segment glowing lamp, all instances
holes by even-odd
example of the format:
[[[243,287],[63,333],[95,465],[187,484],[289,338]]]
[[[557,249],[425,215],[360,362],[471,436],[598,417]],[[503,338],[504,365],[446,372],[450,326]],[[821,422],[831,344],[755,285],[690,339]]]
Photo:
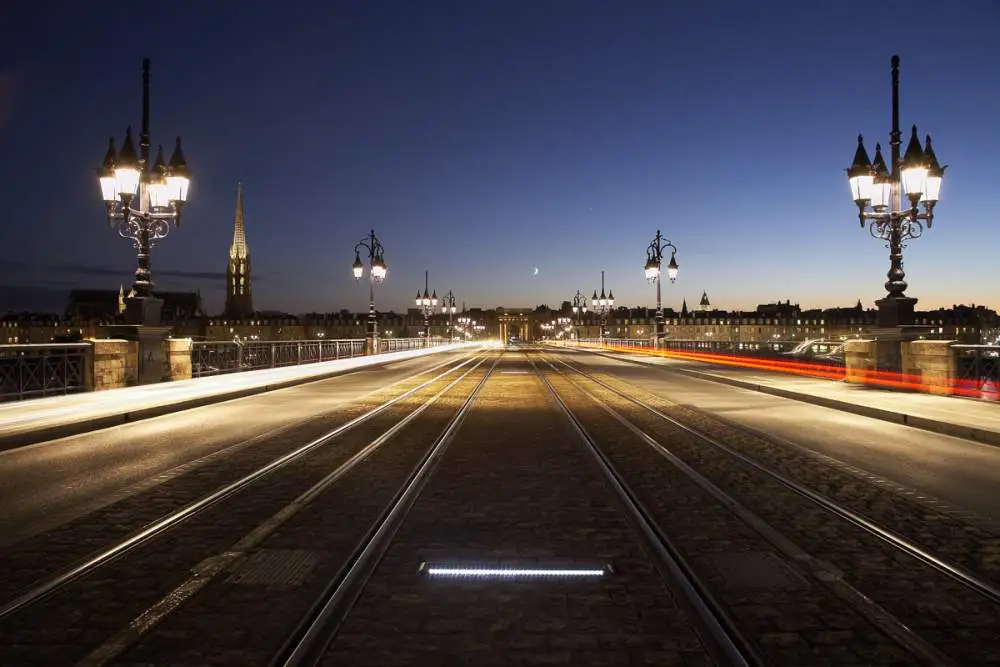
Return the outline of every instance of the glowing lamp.
[[[667,272],[668,277],[671,282],[675,281],[677,277],[679,269],[679,266],[676,260],[675,253],[672,253],[670,261],[668,265]]]
[[[103,200],[107,202],[114,202],[118,200],[117,182],[115,176],[115,167],[117,159],[114,143],[114,139],[112,136],[109,140],[109,146],[101,166],[97,171]]]
[[[169,195],[171,200],[182,203],[187,201],[190,182],[190,175],[182,149],[181,142],[181,138],[177,136],[174,151],[170,160],[169,168],[167,172],[166,181],[169,191]]]
[[[131,127],[127,127],[125,141],[114,170],[117,191],[122,195],[134,195],[138,187],[140,176],[138,158],[131,135]]]
[[[387,274],[387,266],[382,255],[380,254],[373,259],[371,271],[374,279],[378,282],[384,280]]]
[[[851,166],[847,171],[853,199],[858,205],[864,205],[867,201],[872,199],[872,189],[874,181],[874,175],[872,171],[872,165],[864,145],[862,135],[858,135],[858,146]]]
[[[911,197],[921,197],[925,191],[928,168],[917,134],[916,125],[912,129],[910,140],[902,161],[902,168],[901,175],[903,190]]]
[[[873,166],[874,178],[873,184],[870,190],[870,204],[873,208],[878,209],[888,207],[891,202],[892,180],[881,152],[880,144],[876,144],[876,149],[875,158]]]
[[[646,263],[645,268],[645,276],[647,280],[652,281],[656,280],[660,273],[660,268],[655,259],[649,258]]]
[[[928,168],[922,200],[929,203],[936,203],[939,198],[945,168],[940,165],[932,148],[931,141],[929,134],[926,138],[925,148],[923,152]]]

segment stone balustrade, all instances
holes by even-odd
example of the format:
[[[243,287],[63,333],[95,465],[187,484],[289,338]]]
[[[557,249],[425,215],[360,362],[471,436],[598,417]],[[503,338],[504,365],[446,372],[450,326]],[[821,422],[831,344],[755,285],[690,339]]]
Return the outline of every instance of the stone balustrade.
[[[955,350],[951,347],[956,341],[938,340],[914,340],[910,341],[899,341],[902,364],[901,377],[895,384],[904,389],[919,389],[933,394],[952,395],[958,374],[958,358]],[[845,342],[845,382],[869,384],[875,379],[882,379],[877,364],[877,342],[872,340],[854,340]]]

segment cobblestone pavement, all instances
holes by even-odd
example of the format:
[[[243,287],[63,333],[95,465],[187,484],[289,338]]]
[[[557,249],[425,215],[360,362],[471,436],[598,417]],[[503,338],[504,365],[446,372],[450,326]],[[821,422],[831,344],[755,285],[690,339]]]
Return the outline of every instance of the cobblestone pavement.
[[[425,412],[421,419],[371,453],[368,458],[281,525],[245,559],[215,579],[119,658],[115,665],[154,664],[168,655],[184,664],[241,666],[268,664],[327,583],[335,577],[366,532],[383,510],[479,379],[487,372],[488,361]],[[304,485],[293,485],[292,492],[302,492]]]
[[[697,470],[813,556],[833,564],[845,574],[843,578],[960,665],[1000,665],[1000,610],[991,602],[859,528],[845,522],[710,445],[589,381],[587,387]],[[707,415],[677,405],[601,373],[600,379],[650,404],[667,415],[706,434],[920,544],[929,551],[972,570],[987,579],[997,579],[1000,544],[994,534],[959,517],[867,480],[800,450],[753,434]]]
[[[480,394],[470,414],[406,518],[389,549],[330,647],[325,664],[376,665],[701,665],[712,664],[683,610],[679,608],[599,469],[524,358],[509,354]],[[539,581],[433,579],[417,573],[420,563],[531,566],[613,563],[615,575],[597,580]]]
[[[58,665],[76,662],[189,577],[191,569],[211,555],[218,555],[456,377],[451,375],[404,400],[332,442],[313,451],[111,563],[45,599],[0,621],[0,665]],[[164,483],[48,533],[12,546],[0,556],[0,566],[5,567],[4,600],[10,599],[11,593],[61,565],[67,564],[160,516],[212,491],[377,405],[389,396],[373,395],[336,415],[279,434],[222,460],[210,461]],[[415,437],[431,437],[446,415],[432,414],[430,409],[407,430]],[[425,375],[385,392],[395,396],[433,376]]]

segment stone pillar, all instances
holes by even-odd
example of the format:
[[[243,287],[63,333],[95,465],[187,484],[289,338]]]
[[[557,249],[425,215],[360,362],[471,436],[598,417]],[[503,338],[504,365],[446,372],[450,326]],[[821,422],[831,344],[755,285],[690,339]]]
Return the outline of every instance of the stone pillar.
[[[954,393],[954,382],[957,377],[958,367],[957,358],[952,345],[957,341],[927,340],[917,340],[902,343],[902,351],[903,373],[911,377],[913,382],[920,384],[921,390],[940,395],[950,395]]]
[[[93,357],[93,368],[91,378],[91,390],[98,391],[138,385],[138,341],[133,341],[110,339],[98,339],[92,341]]]
[[[867,382],[870,372],[876,369],[876,342],[871,340],[851,340],[844,343],[845,358],[845,381],[863,384]]]
[[[184,380],[192,378],[192,355],[193,343],[192,339],[187,338],[177,339],[172,338],[166,340],[167,348],[167,375],[171,381]]]
[[[137,367],[136,376],[138,384],[148,384],[157,383],[169,378],[169,365],[167,357],[167,337],[170,331],[170,327],[126,324],[107,327],[108,333],[118,339],[132,341],[137,343]]]

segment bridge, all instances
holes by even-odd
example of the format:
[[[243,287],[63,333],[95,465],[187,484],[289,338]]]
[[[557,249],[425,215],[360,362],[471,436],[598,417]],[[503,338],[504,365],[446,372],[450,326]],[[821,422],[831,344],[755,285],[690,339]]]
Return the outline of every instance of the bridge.
[[[171,381],[102,390],[130,373],[128,352],[82,343],[9,353],[4,367],[42,378],[0,406],[0,567],[0,665],[214,664],[706,664],[743,665],[996,664],[1000,647],[1000,510],[1000,424],[990,350],[915,340],[904,374],[871,369],[865,340],[847,344],[842,356],[800,354],[804,345],[568,338],[508,313],[504,339],[542,333],[531,345],[408,338],[368,351],[363,340],[171,344],[162,365]]]

